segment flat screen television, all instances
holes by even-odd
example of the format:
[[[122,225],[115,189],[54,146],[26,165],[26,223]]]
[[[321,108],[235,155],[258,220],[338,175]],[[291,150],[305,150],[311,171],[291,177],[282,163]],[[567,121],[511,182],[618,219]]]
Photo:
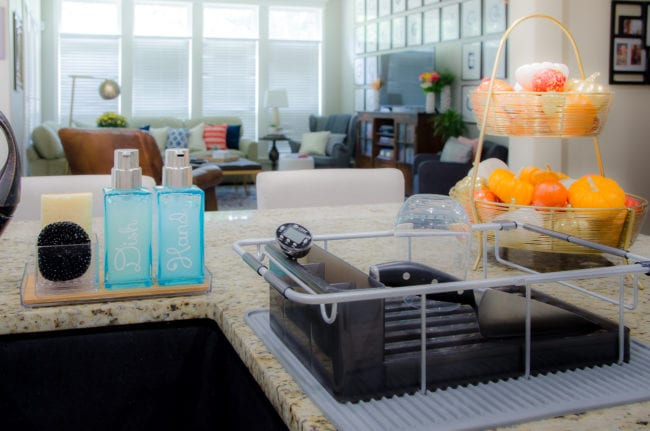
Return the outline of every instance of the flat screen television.
[[[419,84],[418,78],[421,73],[434,70],[435,66],[435,56],[433,47],[426,50],[411,50],[386,54],[379,56],[379,76],[383,82],[379,95],[379,101],[381,109],[396,110],[402,110],[423,111],[425,104],[425,96]]]

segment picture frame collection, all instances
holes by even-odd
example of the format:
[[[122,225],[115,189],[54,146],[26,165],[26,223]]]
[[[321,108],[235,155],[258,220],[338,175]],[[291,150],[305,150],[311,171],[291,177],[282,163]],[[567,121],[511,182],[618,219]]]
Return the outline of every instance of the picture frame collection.
[[[377,63],[379,55],[389,52],[413,49],[421,49],[441,43],[461,43],[462,65],[458,78],[461,82],[461,95],[469,94],[483,76],[491,76],[501,36],[507,27],[507,1],[503,0],[354,0],[355,32],[355,61],[354,65],[355,101],[355,109],[362,110],[367,107],[375,95],[370,86],[377,78]],[[504,50],[498,68],[497,77],[505,80],[507,68],[506,50]],[[463,114],[467,121],[475,122],[471,111],[466,114],[463,107]]]
[[[650,2],[644,1],[618,1],[614,0],[611,5],[609,73],[609,84],[650,85],[649,57],[650,53],[650,29],[648,25],[648,20],[650,16]]]

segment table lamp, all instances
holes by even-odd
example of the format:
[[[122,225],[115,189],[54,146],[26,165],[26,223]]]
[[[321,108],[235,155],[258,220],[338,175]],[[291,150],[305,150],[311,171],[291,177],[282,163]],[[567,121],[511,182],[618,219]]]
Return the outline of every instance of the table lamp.
[[[69,75],[72,80],[71,95],[70,105],[69,122],[69,127],[72,127],[73,121],[73,115],[76,84],[76,79],[94,79],[103,80],[99,87],[99,94],[102,99],[109,100],[114,99],[120,95],[120,86],[115,80],[85,75]]]
[[[274,90],[267,90],[265,97],[265,107],[273,109],[273,120],[272,125],[276,132],[280,129],[279,110],[280,106],[281,108],[288,107],[288,102],[287,93],[285,89],[278,89]]]

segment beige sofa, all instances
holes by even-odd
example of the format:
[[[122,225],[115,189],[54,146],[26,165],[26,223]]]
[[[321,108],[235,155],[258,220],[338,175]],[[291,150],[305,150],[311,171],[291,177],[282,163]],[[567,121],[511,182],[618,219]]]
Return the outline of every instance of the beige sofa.
[[[54,175],[64,175],[69,173],[69,167],[57,132],[62,126],[54,121],[47,121],[33,129],[31,136],[31,144],[26,151],[29,172],[31,176]],[[241,118],[232,116],[210,116],[184,120],[173,117],[134,117],[129,120],[129,129],[137,129],[148,124],[153,129],[161,129],[165,127],[179,128],[183,127],[193,129],[201,123],[208,124],[218,124],[241,125]],[[257,142],[240,138],[238,151],[241,157],[256,161],[258,157],[258,146]],[[207,150],[197,147],[190,147],[190,157],[199,157],[211,154]],[[243,127],[239,134],[243,136]]]

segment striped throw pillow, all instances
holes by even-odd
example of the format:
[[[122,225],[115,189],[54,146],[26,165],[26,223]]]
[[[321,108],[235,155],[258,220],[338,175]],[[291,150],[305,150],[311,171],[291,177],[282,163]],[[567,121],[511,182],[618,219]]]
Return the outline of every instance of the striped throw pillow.
[[[203,132],[203,138],[205,142],[205,145],[208,150],[213,150],[220,149],[227,150],[227,143],[226,139],[227,133],[227,124],[220,124],[218,125],[205,125]]]

